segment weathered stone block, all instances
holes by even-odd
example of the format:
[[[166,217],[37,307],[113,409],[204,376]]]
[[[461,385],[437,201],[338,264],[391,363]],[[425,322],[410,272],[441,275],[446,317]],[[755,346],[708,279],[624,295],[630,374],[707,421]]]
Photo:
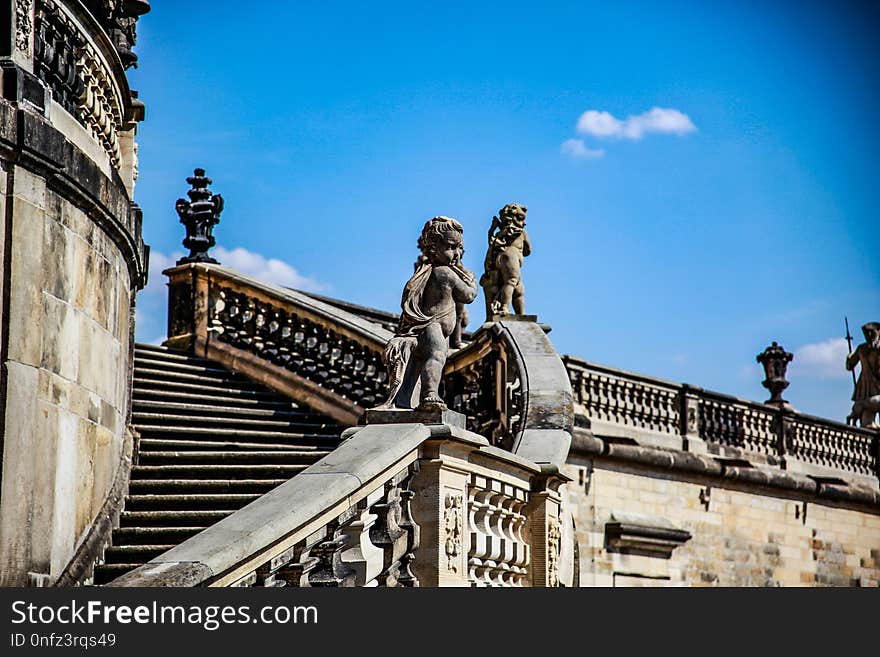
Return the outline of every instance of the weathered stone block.
[[[78,352],[80,348],[80,324],[76,313],[69,305],[58,300],[50,295],[43,295],[42,302],[40,366],[70,380],[77,380],[79,365]]]

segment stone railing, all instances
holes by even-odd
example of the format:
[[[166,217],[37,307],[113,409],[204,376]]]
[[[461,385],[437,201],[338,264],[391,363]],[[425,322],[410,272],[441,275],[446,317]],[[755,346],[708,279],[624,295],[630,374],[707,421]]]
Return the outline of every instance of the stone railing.
[[[35,0],[32,41],[33,73],[51,89],[53,99],[86,129],[94,140],[100,144],[112,167],[119,169],[121,157],[120,134],[134,118],[131,96],[123,66],[116,49],[106,33],[89,11],[79,2],[59,0]],[[31,40],[24,30],[19,30],[21,42],[30,47]],[[20,21],[19,26],[31,24]]]
[[[563,464],[568,452],[574,416],[572,391],[564,365],[540,324],[513,316],[486,324],[475,332],[470,343],[448,357],[444,376],[443,395],[449,407],[467,416],[469,429],[489,438],[492,444],[540,463]]]
[[[573,544],[563,540],[559,487],[567,480],[553,468],[545,468],[488,445],[485,439],[459,427],[447,425],[389,424],[353,428],[339,448],[274,490],[141,567],[115,580],[110,586],[291,586],[295,587],[400,586],[557,586],[573,584]]]
[[[365,409],[380,403],[387,393],[386,371],[382,361],[384,345],[392,334],[383,328],[338,308],[293,290],[260,282],[218,265],[190,263],[168,270],[169,290],[168,346],[186,349],[227,366],[303,402],[345,424],[357,424]]]
[[[723,395],[687,385],[679,385],[564,356],[564,361],[575,392],[575,407],[579,424],[587,425],[595,436],[615,441],[630,440],[644,446],[668,448],[746,458],[751,461],[812,475],[835,478],[844,475],[863,477],[876,483],[878,472],[878,433],[807,415],[791,410]]]

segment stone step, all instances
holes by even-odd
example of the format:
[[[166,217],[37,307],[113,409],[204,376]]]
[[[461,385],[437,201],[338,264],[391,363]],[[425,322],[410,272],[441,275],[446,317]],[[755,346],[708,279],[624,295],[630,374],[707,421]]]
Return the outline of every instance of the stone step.
[[[146,561],[138,563],[119,563],[96,565],[94,572],[93,583],[98,586],[106,584],[147,562]]]
[[[152,381],[160,385],[177,384],[183,384],[198,385],[207,389],[218,390],[225,390],[231,389],[259,391],[264,392],[265,388],[258,383],[230,376],[226,378],[219,378],[198,374],[172,371],[164,369],[158,369],[135,367],[133,374],[134,381]]]
[[[264,479],[288,479],[308,466],[301,464],[276,464],[256,465],[214,464],[187,465],[137,465],[132,468],[131,480],[162,479],[170,480],[181,479],[192,479],[196,480],[201,478],[212,479],[216,478],[257,480]]]
[[[134,363],[134,371],[160,370],[169,373],[186,373],[193,374],[226,380],[234,378],[245,380],[240,375],[206,361],[200,361],[192,359],[186,361],[158,359],[142,355],[136,355]]]
[[[130,494],[160,494],[164,493],[183,494],[228,493],[256,493],[263,494],[287,481],[290,477],[281,477],[274,479],[223,479],[219,478],[211,479],[146,479],[130,481],[129,488]]]
[[[186,352],[177,350],[172,350],[160,345],[151,345],[143,343],[135,343],[134,352],[136,356],[141,355],[148,355],[155,358],[161,358],[167,360],[181,360],[185,361],[198,360],[206,360]]]
[[[241,416],[251,418],[288,419],[306,422],[326,422],[327,417],[316,413],[299,410],[292,405],[288,408],[281,407],[275,408],[260,408],[242,407],[232,403],[189,403],[177,401],[161,400],[138,400],[132,404],[133,412],[175,412],[188,415],[200,416],[204,415],[219,416]],[[231,402],[236,399],[230,398]]]
[[[196,415],[141,412],[133,412],[132,417],[132,422],[135,426],[164,425],[184,425],[194,423],[204,427],[247,427],[257,430],[262,428],[282,430],[292,428],[300,432],[310,429],[316,430],[324,425],[318,424],[311,424],[297,420],[269,419],[262,417],[227,417],[217,416],[209,417]]]
[[[332,420],[265,387],[215,363],[185,353],[149,345],[136,345],[131,421],[140,434],[137,465],[132,468],[129,490],[118,528],[113,531],[112,544],[104,553],[105,563],[95,568],[94,584],[104,584],[163,553],[268,492],[330,452],[338,445],[342,427]]]
[[[160,555],[174,547],[176,544],[147,544],[145,545],[135,545],[111,546],[105,550],[104,559],[104,565],[118,564],[130,564],[136,562],[142,564]]]
[[[152,438],[142,438],[139,442],[139,452],[142,456],[145,452],[166,451],[178,451],[185,452],[190,450],[219,452],[230,451],[245,451],[249,450],[264,451],[288,451],[293,448],[299,451],[311,451],[315,453],[324,452],[319,445],[295,445],[288,443],[272,443],[229,441],[187,440]],[[339,440],[335,436],[334,440]],[[332,446],[328,442],[328,447]]]
[[[178,544],[202,531],[206,526],[194,526],[156,527],[120,527],[114,530],[113,535],[114,543],[131,545],[166,544]]]
[[[219,510],[174,510],[124,511],[120,517],[120,528],[141,527],[145,528],[152,527],[181,527],[208,526],[220,521],[232,513],[237,509],[223,509]]]
[[[153,401],[164,401],[170,399],[177,401],[185,400],[194,405],[205,405],[210,406],[222,404],[230,407],[264,409],[270,410],[275,409],[285,410],[298,408],[296,403],[268,393],[259,394],[249,391],[235,396],[220,394],[213,391],[188,392],[184,390],[198,390],[198,386],[179,386],[175,389],[165,389],[160,382],[155,382],[156,387],[143,387],[137,384],[133,389],[133,405]]]
[[[240,508],[260,497],[260,493],[197,493],[195,494],[139,494],[129,495],[126,501],[125,509],[133,511],[146,510],[194,510]]]
[[[263,431],[257,430],[218,428],[191,426],[165,426],[164,425],[135,425],[142,435],[148,433],[164,436],[180,435],[197,436],[205,436],[210,439],[219,436],[246,437],[256,439],[271,439],[279,441],[296,439],[305,443],[317,442],[338,439],[330,434],[287,432],[267,430]]]
[[[139,466],[156,465],[191,465],[203,463],[212,464],[217,467],[224,467],[231,464],[244,464],[265,465],[286,464],[309,465],[330,452],[328,451],[291,450],[285,451],[197,451],[193,450],[177,451],[145,451],[141,450],[139,454]]]

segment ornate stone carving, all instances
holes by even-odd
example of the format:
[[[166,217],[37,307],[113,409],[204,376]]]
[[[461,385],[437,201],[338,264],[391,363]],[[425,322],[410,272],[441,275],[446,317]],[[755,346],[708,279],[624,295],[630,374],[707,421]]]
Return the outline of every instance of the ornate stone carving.
[[[27,52],[30,44],[30,37],[32,26],[30,13],[31,5],[31,0],[15,0],[15,13],[16,19],[15,42],[16,48],[21,51]]]
[[[866,341],[860,345],[846,359],[846,370],[854,370],[856,364],[860,365],[860,373],[852,394],[853,405],[851,413],[847,418],[847,423],[855,425],[857,420],[862,428],[876,429],[880,428],[877,422],[877,414],[880,409],[880,322],[868,322],[861,327]]]
[[[151,8],[148,0],[84,0],[84,2],[94,16],[102,25],[111,39],[125,69],[134,66],[136,69],[138,57],[130,50],[136,44],[136,22],[140,16],[149,12]]]
[[[524,287],[521,276],[521,268],[524,257],[530,255],[531,247],[527,233],[524,229],[527,207],[514,203],[510,203],[502,208],[497,216],[493,218],[488,235],[488,247],[484,264],[484,272],[479,282],[485,291],[487,322],[497,315],[508,314],[512,304],[514,314],[525,314],[524,299]]]
[[[95,47],[53,0],[38,0],[35,13],[34,50],[34,72],[52,91],[52,98],[90,132],[94,139],[100,143],[113,166],[118,168],[120,164],[120,148],[118,132],[123,124],[124,110],[118,86]]]
[[[756,356],[756,361],[764,367],[765,377],[761,384],[771,392],[771,397],[763,403],[782,407],[790,407],[789,403],[782,398],[781,393],[790,385],[785,376],[788,363],[793,359],[793,355],[774,342],[762,352]]]
[[[547,547],[547,568],[548,586],[556,588],[559,584],[559,557],[561,532],[558,519],[551,516],[548,520]]]
[[[416,271],[404,287],[401,304],[402,312],[395,336],[388,343],[384,352],[384,361],[388,370],[390,392],[387,401],[379,408],[392,409],[446,410],[446,405],[439,394],[439,386],[448,351],[449,339],[455,328],[463,305],[472,302],[478,293],[474,275],[462,266],[460,261],[463,251],[463,229],[460,223],[449,217],[437,216],[427,221],[417,242],[422,254],[416,265]]]
[[[445,535],[444,543],[447,560],[447,571],[458,573],[461,561],[463,526],[464,496],[459,493],[446,493],[444,501],[444,515],[443,524]]]
[[[446,376],[444,380],[444,396],[452,409],[466,416],[468,429],[488,438],[493,445],[512,450],[518,436],[521,432],[525,410],[525,401],[523,392],[522,371],[509,343],[496,335],[486,334],[477,340],[492,340],[485,354]]]
[[[189,255],[178,260],[177,265],[195,262],[219,264],[218,261],[209,256],[207,252],[216,242],[212,234],[213,228],[219,221],[224,205],[221,195],[212,193],[208,187],[213,181],[205,176],[205,169],[195,168],[193,176],[185,178],[192,188],[187,192],[190,200],[178,199],[175,206],[181,222],[186,227],[186,236],[183,242],[184,247],[190,249]]]

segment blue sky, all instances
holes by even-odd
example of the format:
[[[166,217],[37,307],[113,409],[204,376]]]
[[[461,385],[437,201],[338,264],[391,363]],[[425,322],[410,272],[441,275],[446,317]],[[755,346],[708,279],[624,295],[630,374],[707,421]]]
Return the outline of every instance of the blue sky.
[[[154,250],[150,287],[139,295],[137,339],[154,343],[164,337],[165,297],[160,271],[182,251],[183,230],[173,208],[195,166],[204,167],[227,204],[216,232],[221,262],[264,278],[393,311],[416,254],[415,242],[423,221],[439,213],[457,217],[465,227],[465,265],[480,270],[490,218],[508,201],[526,204],[533,252],[524,265],[527,310],[554,327],[550,337],[560,351],[613,366],[756,400],[767,399],[756,355],[774,339],[794,353],[786,396],[801,411],[843,420],[853,384],[844,366],[843,315],[861,342],[860,324],[880,318],[880,262],[877,257],[878,62],[877,9],[846,2],[616,2],[473,3],[265,3],[216,2],[156,2],[139,23],[139,68],[129,75],[147,108],[139,133],[140,176],[135,197],[144,210],[144,237]],[[472,306],[473,328],[482,318],[482,297]]]

